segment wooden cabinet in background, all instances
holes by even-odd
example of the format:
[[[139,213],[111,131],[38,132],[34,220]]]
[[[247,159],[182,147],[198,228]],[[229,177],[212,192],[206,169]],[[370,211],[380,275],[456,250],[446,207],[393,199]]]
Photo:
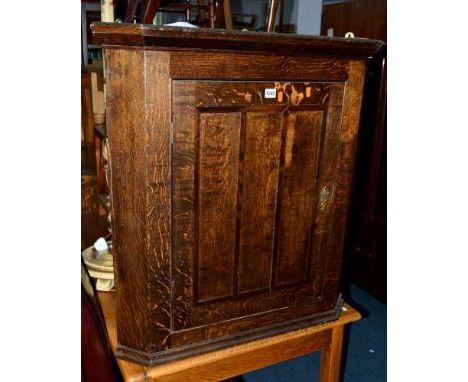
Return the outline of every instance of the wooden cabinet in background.
[[[110,151],[113,236],[116,278],[116,319],[120,356],[147,364],[154,364],[263,337],[338,317],[341,309],[340,278],[343,244],[360,114],[366,59],[382,47],[379,41],[313,38],[245,32],[227,32],[132,25],[95,24],[92,29],[103,45],[106,59],[107,103],[107,127]]]
[[[321,35],[328,35],[328,30],[333,27],[333,35],[337,37],[344,37],[347,32],[352,32],[357,37],[378,39],[387,42],[387,0],[323,0],[321,27]]]

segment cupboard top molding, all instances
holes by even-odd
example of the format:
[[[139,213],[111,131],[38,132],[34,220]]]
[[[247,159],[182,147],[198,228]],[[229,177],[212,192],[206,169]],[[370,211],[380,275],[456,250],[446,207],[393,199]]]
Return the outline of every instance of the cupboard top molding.
[[[273,33],[232,31],[197,28],[186,28],[163,26],[156,26],[143,24],[107,23],[98,22],[90,25],[96,41],[106,47],[118,46],[141,47],[148,47],[156,49],[175,49],[235,51],[247,52],[249,51],[281,55],[322,56],[329,56],[358,59],[364,59],[371,57],[386,45],[381,41],[359,38],[332,38],[321,36],[313,36]]]

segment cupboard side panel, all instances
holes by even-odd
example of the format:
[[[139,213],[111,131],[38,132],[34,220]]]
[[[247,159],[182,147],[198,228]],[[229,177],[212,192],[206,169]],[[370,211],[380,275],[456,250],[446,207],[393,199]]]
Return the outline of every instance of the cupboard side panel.
[[[330,251],[324,272],[325,276],[324,291],[324,306],[331,306],[339,295],[343,250],[349,206],[349,200],[354,169],[355,156],[360,119],[360,113],[361,107],[366,65],[365,61],[350,61],[349,66],[349,77],[345,89],[345,95],[343,101],[343,110],[341,136],[339,151],[339,157],[336,172],[333,205],[333,212],[332,233]]]
[[[151,326],[147,302],[149,298],[148,281],[148,262],[146,248],[147,243],[146,230],[145,144],[144,97],[144,58],[142,50],[132,50],[106,49],[107,115],[107,126],[110,154],[111,191],[113,242],[113,252],[115,259],[116,306],[117,339],[120,345],[144,351],[151,351],[148,334],[151,330]]]

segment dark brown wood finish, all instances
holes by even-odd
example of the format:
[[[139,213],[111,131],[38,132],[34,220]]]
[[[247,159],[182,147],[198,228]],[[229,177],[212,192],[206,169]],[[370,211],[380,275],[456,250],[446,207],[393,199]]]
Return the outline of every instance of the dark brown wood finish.
[[[274,285],[284,285],[307,281],[309,255],[305,256],[308,252],[313,230],[314,208],[319,159],[320,143],[323,111],[300,111],[288,113],[284,119],[285,140],[283,146],[283,154],[281,181],[281,196],[278,208],[278,218],[276,222],[277,230],[277,243]]]
[[[115,259],[115,279],[119,286],[116,292],[117,320],[120,324],[118,330],[119,342],[129,347],[150,351],[150,341],[148,334],[151,330],[149,315],[145,301],[148,295],[147,287],[149,259],[146,255],[146,220],[140,217],[146,215],[145,152],[144,117],[144,88],[133,84],[144,84],[144,53],[140,51],[116,50],[107,50],[105,54],[109,69],[107,71],[107,123],[111,163],[111,195],[114,253]]]
[[[327,35],[328,29],[333,28],[334,36],[343,37],[348,32],[353,32],[356,37],[363,37],[387,41],[387,0],[324,0],[322,9],[321,32],[322,35]]]
[[[236,234],[236,204],[238,189],[239,146],[241,126],[241,113],[201,113],[198,131],[198,146],[204,149],[198,149],[197,155],[198,167],[194,170],[198,173],[195,180],[198,190],[196,197],[197,208],[198,244],[198,290],[196,296],[198,302],[226,296],[231,296],[233,292],[233,286]]]
[[[343,46],[341,41],[327,40],[327,55],[320,54],[325,43],[320,39],[299,37],[292,40],[265,38],[258,34],[232,35],[218,32],[196,35],[184,31],[123,25],[119,27],[100,24],[97,28],[105,42],[108,86],[108,131],[111,155],[113,220],[116,252],[118,355],[148,364],[154,364],[251,340],[337,318],[342,303],[339,284],[343,246],[365,67],[365,61],[352,59],[364,50],[373,51],[380,43],[356,41]],[[173,43],[167,48],[153,46],[156,40],[145,40],[148,46],[143,47],[133,38],[142,31],[157,37],[160,32]],[[294,51],[294,45],[305,43],[310,49],[310,56],[271,55],[286,43]],[[221,53],[213,51],[217,44],[230,39],[240,42],[246,49],[236,52],[229,42]],[[245,52],[260,44],[269,53]],[[273,96],[266,98],[266,88]]]
[[[309,79],[329,81],[343,81],[347,80],[348,61],[338,58],[295,57],[281,56],[267,56],[259,54],[232,54],[219,52],[215,53],[209,52],[204,53],[190,52],[171,52],[171,77],[175,79],[210,79],[214,80],[222,78],[247,81],[271,79],[275,80],[283,78],[293,81]]]
[[[339,280],[339,276],[341,273],[342,257],[351,189],[360,116],[360,115],[366,63],[361,61],[350,61],[349,76],[347,83],[346,94],[344,99],[341,132],[341,140],[339,150],[339,155],[338,166],[336,167],[333,205],[334,211],[332,223],[332,227],[333,235],[331,240],[330,251],[327,261],[327,270],[324,276],[325,280],[324,287],[324,301],[333,302],[332,294],[339,292],[340,287]]]
[[[151,352],[153,342],[158,350],[165,347],[164,340],[169,332],[171,324],[170,263],[170,165],[170,106],[163,95],[170,91],[170,83],[168,75],[168,53],[160,53],[154,58],[154,53],[130,50],[106,50],[106,59],[110,66],[107,72],[108,96],[107,103],[107,124],[110,152],[112,216],[116,263],[116,281],[121,287],[117,290],[118,320],[121,324],[118,331],[119,342],[124,346]],[[162,90],[158,93],[150,91],[152,84]],[[153,65],[144,67],[145,60],[151,60]],[[147,301],[153,301],[148,310]],[[159,322],[154,328],[150,322]],[[149,78],[145,86],[144,77]]]
[[[146,215],[140,218],[147,220],[147,256],[149,261],[148,290],[148,302],[151,308],[150,317],[153,327],[151,339],[152,343],[152,351],[169,348],[168,338],[172,325],[172,316],[170,312],[173,295],[171,291],[171,224],[171,133],[170,92],[171,86],[169,74],[169,53],[162,52],[144,51],[145,63],[145,111],[146,161],[145,165],[146,197],[147,208]]]
[[[302,55],[306,56],[317,55],[365,59],[374,54],[382,45],[381,41],[358,38],[352,40],[345,38],[312,37],[305,35],[299,35],[242,31],[213,30],[202,28],[186,28],[137,24],[93,23],[91,27],[96,42],[108,46],[139,46],[154,47],[160,49],[200,49],[216,51],[225,50],[262,52],[267,54],[292,55]]]
[[[276,112],[259,112],[257,113],[248,113],[245,119],[244,150],[242,154],[244,166],[238,209],[240,210],[238,222],[239,226],[238,271],[237,289],[239,293],[248,292],[264,289],[270,286],[271,274],[265,270],[270,269],[273,257],[274,227],[276,204],[276,190],[279,179],[281,140],[281,120]]]
[[[312,165],[307,183],[313,184],[317,176],[318,153],[321,148],[324,124],[322,119],[307,121],[309,115],[323,115],[322,111],[328,104],[328,88],[338,88],[331,97],[333,105],[341,105],[344,87],[340,84],[265,83],[173,81],[174,146],[173,157],[174,176],[173,183],[176,197],[173,201],[174,215],[173,228],[175,232],[174,249],[176,270],[194,264],[194,271],[190,267],[188,274],[193,274],[195,279],[178,272],[175,276],[175,285],[184,284],[179,290],[187,296],[176,303],[179,320],[179,313],[185,317],[176,328],[180,329],[207,324],[279,308],[292,304],[292,297],[310,299],[319,298],[320,289],[314,268],[310,270],[309,282],[305,284],[308,261],[308,241],[312,232],[311,217],[307,216],[304,225],[303,245],[300,249],[287,247],[296,244],[294,240],[278,246],[274,235],[288,238],[294,231],[290,224],[281,224],[279,211],[282,204],[279,183],[280,166],[285,168],[286,180],[284,188],[293,195],[312,196],[308,202],[312,206],[316,201],[309,189],[304,192],[292,182],[294,171],[299,171],[298,165],[309,153],[301,147],[308,144],[317,155],[311,155]],[[231,200],[232,209],[237,204],[237,218],[232,217],[232,210],[227,218],[226,211],[218,213],[214,230],[223,229],[226,241],[238,237],[235,244],[227,247],[231,251],[212,251],[212,268],[223,275],[224,294],[218,294],[209,305],[191,306],[192,295],[198,296],[197,290],[206,288],[207,277],[200,256],[205,256],[200,238],[211,235],[202,225],[203,204],[200,200],[202,164],[199,160],[207,150],[214,164],[233,162],[232,151],[241,159],[231,169],[204,175],[226,187],[229,183],[232,195],[237,195],[237,201]],[[219,143],[215,132],[211,132],[211,141],[209,145],[204,145],[199,135],[203,128],[203,116],[211,114],[213,118],[224,118],[228,115],[237,116],[241,112],[246,116],[228,126],[219,123],[219,141],[225,142],[224,136],[228,131],[236,137],[230,141],[239,145],[229,150],[229,156]],[[293,267],[300,270],[302,276],[288,284],[297,284],[290,290],[280,289],[272,293],[270,289],[275,287],[274,273],[282,275],[275,267],[277,258],[294,263],[298,261]],[[284,90],[283,102],[251,96],[263,88],[276,86]],[[254,159],[250,145],[255,142],[253,136],[261,142],[256,145],[266,148],[274,144],[273,158],[265,163],[265,158]],[[212,193],[211,202],[207,208],[212,208],[224,200],[222,192]],[[259,281],[259,274],[266,281],[266,285],[246,290],[239,282],[251,284]],[[270,217],[265,223],[264,236],[258,234],[258,221],[265,214]],[[274,139],[259,128],[259,118],[274,131]],[[274,322],[295,314],[284,310],[271,317]],[[228,173],[234,182],[224,182],[218,174]],[[262,299],[249,293],[255,290],[266,293]],[[261,159],[263,165],[268,171],[259,172],[258,165]],[[250,267],[246,262],[248,253],[253,259]],[[330,128],[338,130],[340,125],[331,123]],[[263,248],[263,254],[259,256],[257,244]],[[230,301],[224,298],[236,295],[240,296]],[[266,202],[262,196],[269,194],[270,198]],[[263,268],[249,269],[263,263]],[[207,300],[195,298],[198,304]],[[303,133],[309,129],[314,132],[308,135]],[[219,149],[212,150],[213,141]],[[285,211],[294,203],[288,202]],[[212,293],[218,288],[211,285]],[[296,122],[285,123],[289,119]],[[259,192],[261,186],[265,191]]]

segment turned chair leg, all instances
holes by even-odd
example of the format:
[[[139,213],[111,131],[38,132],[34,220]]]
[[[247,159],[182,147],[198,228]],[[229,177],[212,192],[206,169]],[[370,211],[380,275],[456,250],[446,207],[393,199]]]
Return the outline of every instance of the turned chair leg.
[[[232,30],[233,28],[232,20],[231,7],[231,1],[229,0],[224,0],[224,10],[225,28],[228,30]]]
[[[272,32],[274,31],[274,27],[276,15],[276,13],[278,5],[278,0],[269,0],[268,10],[267,14],[266,23],[266,32]]]

